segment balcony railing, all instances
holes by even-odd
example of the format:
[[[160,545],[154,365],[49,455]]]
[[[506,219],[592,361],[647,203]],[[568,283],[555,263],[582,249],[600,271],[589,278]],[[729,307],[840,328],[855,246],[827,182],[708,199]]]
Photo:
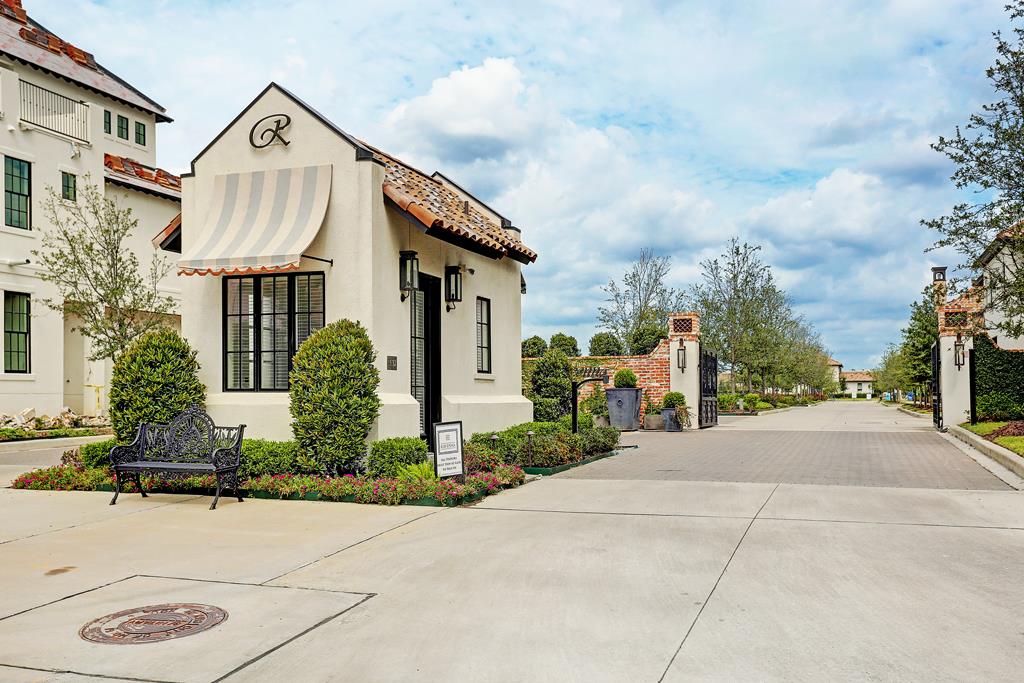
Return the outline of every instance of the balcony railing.
[[[84,142],[89,142],[89,105],[23,80],[20,85],[21,120],[44,129]]]

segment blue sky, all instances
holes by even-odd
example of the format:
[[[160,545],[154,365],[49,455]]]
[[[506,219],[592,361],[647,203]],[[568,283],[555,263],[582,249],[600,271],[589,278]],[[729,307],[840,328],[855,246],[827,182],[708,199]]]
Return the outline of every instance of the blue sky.
[[[870,367],[905,322],[908,306],[928,281],[930,265],[955,265],[955,255],[923,252],[933,238],[917,221],[943,213],[958,198],[947,179],[951,169],[928,145],[940,134],[949,134],[991,95],[983,71],[994,59],[992,31],[1006,26],[1002,0],[683,2],[617,2],[564,0],[542,3],[446,2],[340,3],[255,0],[76,1],[24,0],[29,12],[50,29],[97,55],[98,60],[163,104],[177,121],[158,129],[160,165],[178,172],[271,79],[286,86],[347,130],[429,171],[439,168],[513,219],[542,258],[528,269],[523,334],[569,331],[586,347],[608,277],[618,276],[643,246],[673,256],[673,285],[689,287],[701,259],[716,255],[733,234],[761,245],[779,280],[846,368]]]

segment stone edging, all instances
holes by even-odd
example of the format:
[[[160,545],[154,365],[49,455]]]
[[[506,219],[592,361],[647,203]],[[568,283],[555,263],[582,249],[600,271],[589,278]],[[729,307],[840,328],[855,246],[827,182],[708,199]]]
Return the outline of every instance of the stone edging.
[[[898,411],[911,416],[925,419],[929,419],[931,416],[924,413],[920,413],[906,409],[901,406],[897,406],[896,408]]]
[[[0,442],[0,454],[9,452],[31,450],[79,446],[86,443],[114,438],[113,434],[56,438],[24,439]]]
[[[1024,458],[1010,450],[993,442],[987,440],[957,425],[950,425],[948,429],[948,433],[963,442],[974,448],[1020,477],[1024,479]]]

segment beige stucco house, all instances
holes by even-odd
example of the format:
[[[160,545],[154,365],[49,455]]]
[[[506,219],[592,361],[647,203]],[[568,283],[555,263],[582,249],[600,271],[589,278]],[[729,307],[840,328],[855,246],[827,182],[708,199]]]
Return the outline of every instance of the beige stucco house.
[[[93,55],[50,33],[28,15],[20,0],[0,0],[0,161],[4,165],[3,192],[4,211],[0,223],[0,304],[3,308],[0,342],[0,413],[13,414],[31,408],[38,414],[56,415],[65,405],[80,414],[97,415],[105,413],[110,361],[90,361],[90,343],[74,330],[77,322],[43,305],[43,299],[60,300],[56,288],[40,279],[43,272],[32,252],[41,248],[41,236],[51,227],[42,208],[51,187],[67,202],[76,202],[86,177],[104,193],[131,208],[140,225],[127,245],[139,257],[140,267],[146,271],[157,252],[150,243],[150,236],[181,210],[179,178],[156,168],[157,123],[170,121],[164,108],[99,64]],[[159,284],[163,294],[176,297],[176,279],[173,272]]]
[[[840,376],[845,383],[845,388],[842,392],[852,398],[864,398],[871,399],[873,396],[873,375],[868,371],[857,370],[842,372]]]
[[[292,354],[307,336],[328,322],[344,318],[363,323],[377,351],[382,409],[371,438],[426,434],[434,421],[462,420],[466,434],[531,420],[532,406],[521,394],[520,329],[522,266],[536,259],[511,222],[441,174],[426,174],[344,132],[283,88],[272,83],[193,160],[191,172],[182,177],[182,213],[155,240],[171,250],[180,241],[179,284],[182,294],[182,332],[199,352],[209,411],[218,423],[248,425],[247,436],[290,439],[288,376]]]

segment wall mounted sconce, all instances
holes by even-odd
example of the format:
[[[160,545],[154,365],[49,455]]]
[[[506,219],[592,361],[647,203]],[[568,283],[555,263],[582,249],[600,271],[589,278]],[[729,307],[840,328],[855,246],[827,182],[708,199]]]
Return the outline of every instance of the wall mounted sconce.
[[[959,371],[966,364],[965,359],[965,344],[959,332],[953,346],[954,356],[954,363],[958,370]]]
[[[677,367],[681,370],[685,370],[687,364],[686,351],[686,347],[681,343],[679,348],[677,350]]]
[[[419,289],[419,262],[417,256],[417,252],[409,250],[400,251],[400,289],[402,293],[401,300],[404,301],[410,296],[413,291]]]
[[[446,309],[448,312],[456,308],[455,304],[461,302],[463,298],[462,287],[462,267],[458,265],[445,267],[445,300],[447,304]]]

